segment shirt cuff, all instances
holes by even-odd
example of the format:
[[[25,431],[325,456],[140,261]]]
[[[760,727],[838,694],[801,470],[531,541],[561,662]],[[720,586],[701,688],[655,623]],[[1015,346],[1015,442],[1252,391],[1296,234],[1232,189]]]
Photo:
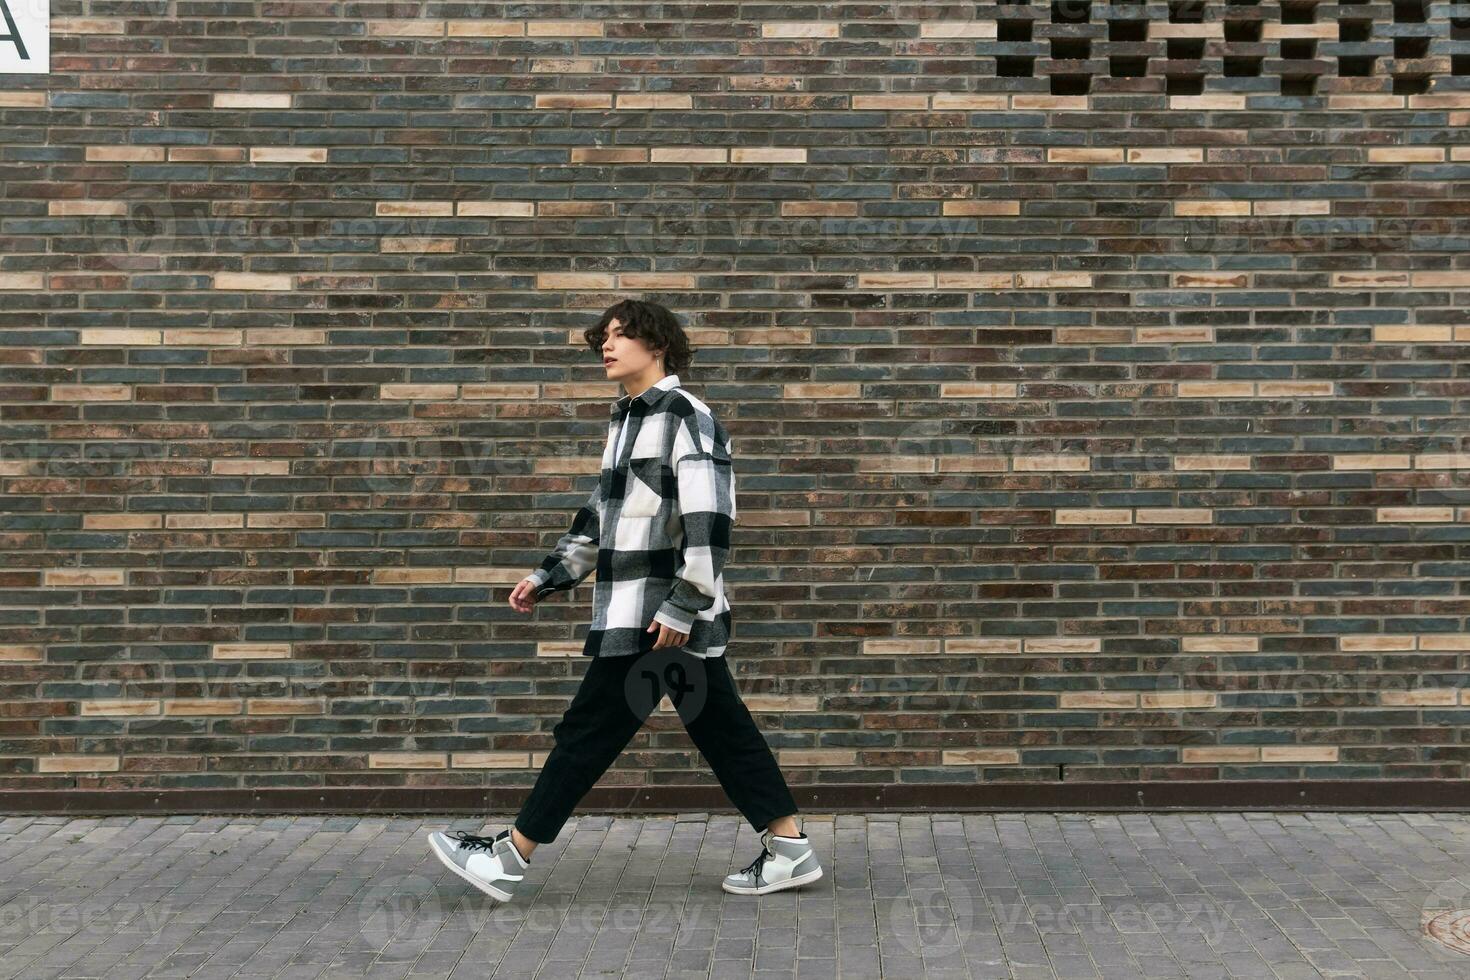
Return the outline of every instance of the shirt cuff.
[[[657,622],[661,623],[680,633],[691,634],[694,617],[686,611],[666,600],[661,606],[653,618]]]
[[[546,587],[550,577],[549,573],[544,569],[538,568],[526,577],[533,581],[533,591],[539,597],[549,591]]]

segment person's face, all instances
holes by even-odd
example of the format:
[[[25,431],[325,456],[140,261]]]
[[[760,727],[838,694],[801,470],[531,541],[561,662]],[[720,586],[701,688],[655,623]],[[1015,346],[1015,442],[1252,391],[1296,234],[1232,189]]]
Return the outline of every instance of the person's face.
[[[608,380],[622,380],[639,377],[649,373],[662,374],[661,355],[649,350],[641,339],[623,336],[621,322],[614,318],[608,325],[602,351]]]

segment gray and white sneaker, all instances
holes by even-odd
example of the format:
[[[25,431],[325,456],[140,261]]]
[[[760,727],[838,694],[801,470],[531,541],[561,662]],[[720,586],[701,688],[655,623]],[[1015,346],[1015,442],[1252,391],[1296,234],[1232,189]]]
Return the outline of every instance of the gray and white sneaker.
[[[518,884],[523,880],[528,861],[522,857],[511,840],[510,830],[506,829],[491,838],[457,830],[451,835],[436,831],[427,834],[431,850],[448,868],[478,889],[503,902],[510,901]]]
[[[744,869],[726,876],[721,883],[725,891],[736,894],[759,895],[795,887],[817,880],[822,876],[822,869],[805,833],[797,837],[776,836],[769,829],[761,832],[762,852]]]

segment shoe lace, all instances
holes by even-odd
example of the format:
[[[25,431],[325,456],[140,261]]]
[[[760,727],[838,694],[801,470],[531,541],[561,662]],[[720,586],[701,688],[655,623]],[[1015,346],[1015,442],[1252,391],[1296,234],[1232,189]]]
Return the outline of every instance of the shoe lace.
[[[494,842],[499,838],[476,835],[462,830],[450,835],[459,842],[458,847],[465,849],[472,849],[479,848],[491,851]]]
[[[741,871],[741,874],[754,874],[758,877],[766,860],[774,856],[767,846],[764,834],[762,837],[762,851],[754,860]]]
[[[761,854],[742,870],[741,874],[750,874],[759,875],[765,861],[771,856],[768,850],[763,848]]]

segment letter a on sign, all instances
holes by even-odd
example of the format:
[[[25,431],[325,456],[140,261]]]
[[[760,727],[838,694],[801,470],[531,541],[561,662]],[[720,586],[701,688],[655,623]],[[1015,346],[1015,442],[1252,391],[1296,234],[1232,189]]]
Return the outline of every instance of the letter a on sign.
[[[49,73],[49,0],[0,0],[0,73]]]

